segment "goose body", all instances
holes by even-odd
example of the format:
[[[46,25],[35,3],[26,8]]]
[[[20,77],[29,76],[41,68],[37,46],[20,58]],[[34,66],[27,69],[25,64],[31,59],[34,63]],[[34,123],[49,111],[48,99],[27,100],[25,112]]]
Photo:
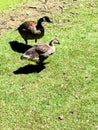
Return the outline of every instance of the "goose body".
[[[48,16],[45,16],[41,18],[37,21],[39,22],[31,21],[27,21],[21,24],[18,28],[18,30],[20,34],[25,41],[26,45],[27,44],[27,40],[33,39],[32,40],[34,39],[36,43],[38,38],[39,39],[43,37],[44,35],[45,30],[43,26],[42,27],[42,22],[50,22],[51,23],[52,22]]]
[[[54,44],[59,44],[59,41],[56,39],[54,39],[50,41],[49,45],[48,45],[44,43],[39,43],[35,44],[32,48],[28,49],[21,57],[22,61],[24,59],[26,59],[34,61],[39,64],[42,63],[44,63],[42,62],[55,52],[55,48]]]

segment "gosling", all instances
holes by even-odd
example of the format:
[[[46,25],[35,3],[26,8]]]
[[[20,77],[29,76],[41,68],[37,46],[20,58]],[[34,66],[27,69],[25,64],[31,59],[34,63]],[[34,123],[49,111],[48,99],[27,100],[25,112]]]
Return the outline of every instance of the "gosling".
[[[44,43],[37,43],[32,47],[25,52],[21,57],[21,60],[24,60],[25,59],[33,61],[37,63],[38,64],[43,64],[43,61],[48,58],[48,57],[54,53],[55,53],[55,48],[54,44],[60,44],[58,40],[56,38],[52,40],[51,40],[49,44],[50,45],[48,45]]]

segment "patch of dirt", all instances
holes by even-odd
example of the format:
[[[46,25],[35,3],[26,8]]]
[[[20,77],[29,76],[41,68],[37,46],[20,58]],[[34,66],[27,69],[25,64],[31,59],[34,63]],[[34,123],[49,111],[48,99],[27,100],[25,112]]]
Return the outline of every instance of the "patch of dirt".
[[[0,14],[0,35],[5,34],[3,33],[11,29],[17,29],[18,26],[25,21],[29,20],[33,20],[35,21],[41,17],[45,15],[47,15],[51,17],[53,16],[53,12],[58,13],[56,12],[62,13],[63,11],[63,2],[57,1],[54,0],[53,2],[49,3],[48,0],[43,1],[45,2],[42,1],[38,2],[40,3],[33,6],[33,3],[32,5],[25,3],[27,4],[24,4],[21,6],[16,7],[10,11],[4,12]]]

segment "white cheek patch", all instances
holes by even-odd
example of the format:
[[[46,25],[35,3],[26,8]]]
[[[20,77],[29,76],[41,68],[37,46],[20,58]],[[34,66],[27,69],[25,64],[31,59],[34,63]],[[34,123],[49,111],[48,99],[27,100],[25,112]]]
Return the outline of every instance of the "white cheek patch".
[[[45,21],[45,18],[43,18],[43,21]]]

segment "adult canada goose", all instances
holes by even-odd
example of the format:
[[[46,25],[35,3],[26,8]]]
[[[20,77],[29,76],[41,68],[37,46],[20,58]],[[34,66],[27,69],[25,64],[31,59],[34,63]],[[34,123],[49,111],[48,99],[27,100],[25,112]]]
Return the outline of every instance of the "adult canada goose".
[[[51,40],[49,44],[49,45],[42,43],[38,43],[36,44],[25,52],[21,57],[22,61],[24,59],[26,59],[36,62],[38,64],[42,64],[45,59],[46,59],[55,52],[55,48],[54,44],[60,44],[58,40],[56,38],[52,40]]]
[[[47,22],[52,23],[52,22],[48,16],[45,16],[41,18],[37,21],[37,23],[34,21],[27,21],[23,23],[19,26],[17,30],[18,30],[20,34],[25,41],[26,45],[27,44],[27,40],[31,39],[35,39],[35,44],[37,41],[37,39],[39,39],[44,36],[44,30],[45,32],[43,25],[42,27],[42,22]]]

